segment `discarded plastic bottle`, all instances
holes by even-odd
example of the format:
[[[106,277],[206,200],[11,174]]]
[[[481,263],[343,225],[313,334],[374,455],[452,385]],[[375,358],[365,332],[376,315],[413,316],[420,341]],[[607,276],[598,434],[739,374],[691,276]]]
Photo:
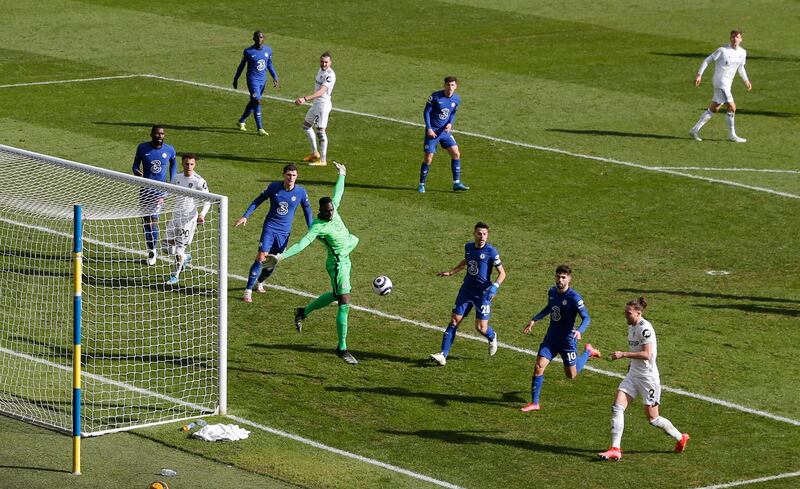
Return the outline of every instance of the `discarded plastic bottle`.
[[[176,471],[172,469],[165,468],[160,471],[160,473],[161,475],[170,477],[178,475]]]
[[[195,428],[196,427],[203,427],[207,425],[206,421],[202,419],[199,419],[195,421],[183,426],[181,431],[187,432]]]

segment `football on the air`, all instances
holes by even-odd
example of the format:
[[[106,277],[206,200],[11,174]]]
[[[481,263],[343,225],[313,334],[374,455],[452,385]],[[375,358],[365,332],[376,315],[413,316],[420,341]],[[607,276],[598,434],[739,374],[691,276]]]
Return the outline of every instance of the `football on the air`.
[[[379,295],[384,296],[388,295],[392,290],[393,286],[392,281],[386,276],[379,276],[374,279],[372,283],[372,287],[374,292]]]

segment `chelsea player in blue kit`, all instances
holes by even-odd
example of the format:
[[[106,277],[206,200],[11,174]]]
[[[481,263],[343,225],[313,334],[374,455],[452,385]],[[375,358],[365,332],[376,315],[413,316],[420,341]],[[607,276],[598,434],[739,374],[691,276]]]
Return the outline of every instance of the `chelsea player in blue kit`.
[[[297,166],[290,164],[283,168],[283,181],[272,182],[250,205],[240,219],[235,223],[235,227],[246,224],[248,219],[260,204],[269,199],[270,203],[270,208],[265,218],[259,248],[254,262],[250,269],[243,299],[246,302],[252,302],[252,289],[257,284],[257,291],[261,293],[266,292],[262,284],[274,271],[274,267],[261,267],[267,254],[275,255],[281,253],[286,249],[293,221],[298,205],[302,206],[307,226],[311,227],[313,216],[307,193],[303,187],[296,184],[298,175]]]
[[[453,179],[453,191],[465,191],[470,189],[460,179],[461,168],[460,163],[460,151],[451,131],[455,120],[455,115],[461,103],[460,96],[455,93],[458,81],[456,77],[449,76],[444,79],[444,89],[433,93],[429,98],[424,108],[423,115],[425,124],[424,159],[420,169],[420,175],[418,191],[424,194],[427,177],[437,145],[441,145],[451,156],[451,167]]]
[[[584,353],[578,357],[576,343],[589,326],[591,320],[581,295],[570,287],[572,271],[568,265],[558,265],[555,274],[555,286],[548,290],[548,304],[539,313],[535,315],[523,329],[523,333],[530,333],[534,324],[550,314],[550,325],[538,351],[531,384],[532,402],[521,408],[522,413],[539,410],[539,400],[543,383],[544,370],[557,354],[561,355],[564,365],[565,376],[569,379],[574,379],[591,357],[600,357],[600,352],[593,348],[591,344],[586,343]],[[582,321],[578,329],[573,329],[577,314],[581,316]]]
[[[244,50],[242,58],[233,79],[233,88],[238,89],[238,80],[243,70],[247,67],[246,78],[250,99],[238,123],[239,130],[247,131],[245,123],[250,114],[254,113],[258,134],[264,136],[269,134],[263,129],[262,120],[262,97],[267,79],[266,71],[270,73],[275,88],[279,88],[279,82],[277,74],[273,66],[273,53],[269,46],[264,45],[264,35],[260,30],[253,33],[254,44]]]
[[[132,167],[133,174],[152,180],[166,183],[168,174],[170,183],[175,179],[177,168],[175,148],[164,142],[165,132],[164,126],[154,125],[151,129],[151,141],[138,144]],[[159,215],[164,198],[164,192],[149,188],[140,188],[140,199],[142,210],[148,214],[143,217],[143,226],[148,255],[147,260],[148,265],[155,265],[157,258],[157,245],[159,238]]]
[[[443,335],[441,352],[432,354],[429,357],[438,364],[444,366],[456,334],[457,329],[463,319],[474,307],[476,311],[475,329],[488,339],[489,345],[489,355],[494,356],[497,350],[497,335],[488,323],[491,313],[491,304],[506,276],[498,251],[488,241],[489,228],[487,224],[479,221],[474,227],[474,242],[465,243],[465,257],[453,270],[437,273],[437,275],[447,277],[455,274],[466,268],[467,272],[453,308],[451,320]],[[498,272],[497,280],[491,281],[492,270],[496,268]]]

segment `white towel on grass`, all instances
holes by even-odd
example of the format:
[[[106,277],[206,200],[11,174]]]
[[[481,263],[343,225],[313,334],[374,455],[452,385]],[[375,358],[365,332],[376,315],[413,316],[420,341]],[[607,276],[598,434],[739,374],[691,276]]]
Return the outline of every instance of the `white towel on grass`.
[[[193,437],[196,437],[206,441],[234,441],[248,438],[250,431],[244,429],[234,424],[209,424],[192,434]]]

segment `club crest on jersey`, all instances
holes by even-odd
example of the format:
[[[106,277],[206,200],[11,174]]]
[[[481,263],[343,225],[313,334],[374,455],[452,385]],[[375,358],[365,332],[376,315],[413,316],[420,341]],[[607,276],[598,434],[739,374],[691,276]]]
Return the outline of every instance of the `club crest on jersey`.
[[[451,102],[451,108],[454,108],[456,105],[454,102]]]
[[[163,157],[161,158],[167,158],[167,153],[163,152],[161,156]]]
[[[332,80],[330,76],[326,76],[325,80],[328,82],[332,82],[330,81]]]
[[[567,300],[563,300],[562,303],[562,305],[566,306],[567,304]]]
[[[292,196],[291,199],[292,202],[296,201],[296,196]]]
[[[482,261],[485,257],[485,254],[481,253],[479,256],[481,260],[482,258]]]

